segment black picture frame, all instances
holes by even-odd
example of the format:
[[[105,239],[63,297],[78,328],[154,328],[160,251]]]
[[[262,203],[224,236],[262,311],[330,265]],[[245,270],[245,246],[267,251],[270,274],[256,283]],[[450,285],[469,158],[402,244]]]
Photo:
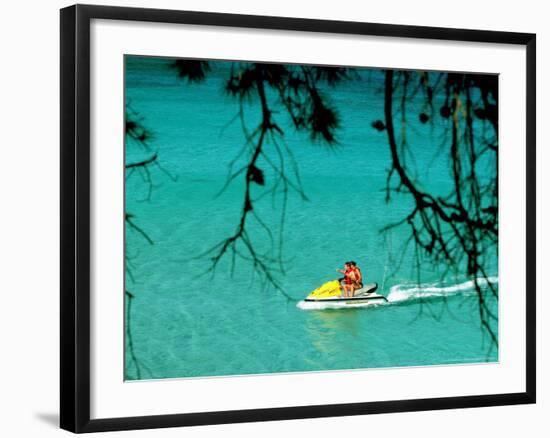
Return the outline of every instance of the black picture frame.
[[[536,244],[535,227],[536,199],[535,147],[536,129],[536,34],[427,27],[293,18],[103,6],[74,5],[60,10],[61,157],[61,222],[60,359],[60,427],[75,433],[262,421],[357,415],[535,403],[536,399],[536,295]],[[527,156],[526,299],[526,391],[515,393],[371,402],[212,412],[204,412],[119,418],[90,419],[90,155],[90,23],[92,19],[99,19],[237,27],[393,37],[405,37],[466,42],[479,42],[512,44],[526,47],[526,152]]]

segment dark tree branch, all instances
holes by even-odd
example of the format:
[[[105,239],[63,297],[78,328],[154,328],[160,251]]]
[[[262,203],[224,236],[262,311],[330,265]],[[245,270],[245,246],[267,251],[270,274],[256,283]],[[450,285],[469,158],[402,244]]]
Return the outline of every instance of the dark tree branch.
[[[492,313],[486,298],[487,290],[497,299],[498,295],[487,274],[486,268],[480,257],[488,251],[495,251],[498,236],[497,205],[497,192],[494,188],[498,176],[496,166],[491,177],[483,186],[477,174],[476,168],[482,149],[476,148],[474,130],[472,90],[480,81],[467,75],[448,74],[445,83],[448,103],[441,108],[441,116],[451,120],[451,137],[449,143],[449,159],[454,190],[446,197],[436,197],[422,190],[410,175],[402,161],[406,145],[403,131],[401,138],[403,147],[399,149],[394,127],[394,111],[393,104],[396,99],[396,90],[401,90],[400,111],[404,128],[404,113],[408,111],[409,97],[406,92],[410,72],[397,73],[397,81],[393,70],[386,70],[385,77],[384,108],[385,123],[373,123],[374,128],[383,126],[386,131],[392,159],[392,166],[388,174],[387,197],[389,201],[391,190],[390,182],[394,173],[399,177],[398,191],[403,189],[413,197],[415,207],[403,220],[385,227],[384,231],[408,223],[416,246],[417,264],[419,259],[419,250],[428,255],[435,264],[444,261],[449,269],[460,270],[460,260],[466,259],[466,274],[473,279],[478,299],[480,323],[494,345],[499,342],[492,321],[496,321],[496,316]],[[422,85],[428,87],[427,75],[419,74]],[[491,105],[488,94],[481,89],[480,94],[486,96],[486,104]],[[426,92],[429,101],[433,88]],[[490,207],[483,207],[485,201]],[[483,279],[483,287],[479,279]]]

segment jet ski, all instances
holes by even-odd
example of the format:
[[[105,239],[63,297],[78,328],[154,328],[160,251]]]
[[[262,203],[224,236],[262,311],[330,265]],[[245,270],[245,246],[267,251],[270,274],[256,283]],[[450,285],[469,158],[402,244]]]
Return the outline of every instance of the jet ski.
[[[387,299],[382,295],[375,293],[378,287],[377,283],[364,284],[361,288],[355,291],[353,297],[343,297],[339,280],[333,280],[324,284],[310,293],[305,299],[304,302],[311,303],[340,303],[354,305],[352,304],[379,303],[377,304],[387,302]]]

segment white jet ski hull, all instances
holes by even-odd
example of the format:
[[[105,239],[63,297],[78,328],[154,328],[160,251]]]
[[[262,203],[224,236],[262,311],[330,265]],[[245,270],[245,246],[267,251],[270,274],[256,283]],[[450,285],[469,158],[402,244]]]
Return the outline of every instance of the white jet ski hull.
[[[316,298],[306,298],[304,302],[329,303],[338,303],[353,304],[373,302],[386,302],[387,300],[384,296],[379,294],[375,293],[378,287],[378,283],[374,283],[365,285],[360,289],[356,290],[353,297],[338,297]]]

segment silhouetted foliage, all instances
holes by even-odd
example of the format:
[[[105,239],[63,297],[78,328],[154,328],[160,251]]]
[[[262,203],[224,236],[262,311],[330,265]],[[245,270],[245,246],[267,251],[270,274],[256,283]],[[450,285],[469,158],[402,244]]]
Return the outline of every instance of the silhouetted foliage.
[[[188,83],[197,83],[203,81],[210,70],[210,66],[207,61],[187,60],[176,60],[171,66],[176,69],[178,73],[178,77],[183,79],[187,79]]]
[[[384,111],[386,132],[392,158],[392,166],[388,174],[387,197],[389,202],[392,192],[409,194],[414,201],[414,208],[401,222],[387,226],[386,230],[405,224],[409,226],[415,246],[418,266],[422,255],[426,255],[429,263],[444,263],[448,270],[458,271],[465,270],[464,274],[473,279],[478,298],[481,323],[495,345],[498,339],[491,322],[497,322],[497,316],[491,310],[487,302],[487,293],[498,299],[498,293],[488,276],[488,266],[497,255],[498,243],[498,81],[496,76],[449,73],[435,73],[386,70],[385,77]],[[445,129],[441,139],[441,155],[449,162],[452,186],[446,195],[431,193],[423,189],[421,178],[415,178],[415,167],[406,160],[410,153],[406,134],[407,118],[413,107],[412,103],[417,92],[424,92],[425,112],[420,113],[420,122],[434,121],[436,114],[435,104],[441,105],[439,111],[440,122]],[[434,89],[442,87],[444,102],[433,102]],[[397,133],[393,123],[397,119],[402,130]],[[486,129],[487,122],[491,128]]]
[[[284,141],[284,133],[274,115],[273,107],[283,107],[297,131],[307,131],[313,140],[318,140],[327,145],[336,144],[335,133],[339,126],[338,114],[320,88],[324,85],[331,87],[353,76],[348,69],[337,67],[322,67],[295,65],[252,63],[232,63],[229,76],[225,83],[225,91],[238,101],[240,118],[245,138],[244,148],[236,156],[248,155],[247,164],[234,170],[235,160],[231,162],[229,175],[223,190],[240,175],[244,175],[245,187],[241,216],[234,233],[198,257],[209,256],[212,262],[211,273],[226,253],[230,254],[233,272],[236,257],[251,261],[256,271],[270,284],[283,293],[274,273],[284,271],[282,256],[282,237],[289,189],[295,190],[304,200],[308,199],[302,189],[292,150]],[[278,191],[282,194],[283,204],[281,214],[279,240],[274,239],[273,233],[255,210],[254,205],[257,200],[252,195],[252,185],[268,185],[262,165],[270,167],[276,176],[276,181],[270,181],[269,192],[274,194]],[[267,253],[257,251],[247,230],[249,218],[259,224],[271,241],[272,251]],[[249,130],[244,119],[243,103],[258,101],[262,119],[253,129]],[[287,168],[289,161],[294,175],[290,176]],[[268,149],[276,156],[277,160],[272,159]]]
[[[174,180],[176,179],[162,167],[158,159],[158,150],[153,148],[150,142],[153,138],[152,131],[144,126],[143,119],[127,103],[125,110],[125,149],[133,149],[133,155],[139,156],[139,160],[125,163],[125,179],[127,180],[135,175],[141,178],[146,186],[147,193],[146,200],[150,200],[154,185],[152,169],[155,168]],[[132,333],[132,303],[136,296],[126,288],[125,292],[126,316],[126,344],[133,362],[137,379],[141,379],[143,369],[148,371],[150,377],[154,377],[151,371],[136,355]],[[135,232],[149,244],[153,245],[154,241],[144,229],[136,223],[136,217],[131,213],[125,210],[125,222],[127,227]],[[134,277],[130,255],[126,249],[125,254],[125,270],[130,280],[134,282]]]
[[[375,120],[377,121],[372,122],[371,126],[378,131],[383,131],[385,128],[385,123],[380,120]]]

